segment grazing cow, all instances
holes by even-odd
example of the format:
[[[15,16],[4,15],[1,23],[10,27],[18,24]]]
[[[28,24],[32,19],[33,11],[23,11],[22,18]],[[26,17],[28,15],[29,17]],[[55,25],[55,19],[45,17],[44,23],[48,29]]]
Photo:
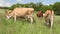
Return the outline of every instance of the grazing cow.
[[[37,14],[37,17],[43,17],[43,14],[40,10]]]
[[[12,17],[14,18],[14,24],[15,22],[17,17],[26,17],[26,15],[29,19],[30,18],[32,24],[33,20],[33,15],[32,17],[34,10],[33,8],[15,8],[13,11],[9,10],[6,11],[7,17],[8,20],[11,16]]]
[[[37,13],[37,17],[44,17],[46,24],[47,25],[50,27],[52,27],[53,24],[54,12],[53,10],[48,10],[44,13],[41,12],[41,11]]]
[[[44,15],[46,23],[49,27],[52,27],[53,24],[54,12],[53,10],[47,10]]]

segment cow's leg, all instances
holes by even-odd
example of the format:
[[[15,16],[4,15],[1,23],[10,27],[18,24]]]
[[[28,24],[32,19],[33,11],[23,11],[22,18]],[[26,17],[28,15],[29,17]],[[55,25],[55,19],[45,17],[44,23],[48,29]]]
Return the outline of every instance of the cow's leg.
[[[32,25],[33,19],[32,15],[29,15],[28,18],[30,18],[31,23]]]
[[[49,23],[49,21],[46,17],[45,19],[46,24],[48,27]]]
[[[31,23],[32,25],[33,20],[32,16],[31,18],[30,16]]]
[[[14,24],[16,20],[16,16],[14,16]]]
[[[51,18],[51,28],[53,25],[53,15]]]
[[[49,19],[49,27],[51,27],[51,19]]]

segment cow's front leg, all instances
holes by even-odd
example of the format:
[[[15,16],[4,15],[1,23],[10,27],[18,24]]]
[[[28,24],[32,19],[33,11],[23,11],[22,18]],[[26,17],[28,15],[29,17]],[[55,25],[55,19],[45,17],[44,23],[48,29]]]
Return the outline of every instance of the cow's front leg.
[[[16,21],[16,16],[14,16],[14,24]]]
[[[49,22],[47,18],[45,18],[45,22],[48,27],[49,23]]]

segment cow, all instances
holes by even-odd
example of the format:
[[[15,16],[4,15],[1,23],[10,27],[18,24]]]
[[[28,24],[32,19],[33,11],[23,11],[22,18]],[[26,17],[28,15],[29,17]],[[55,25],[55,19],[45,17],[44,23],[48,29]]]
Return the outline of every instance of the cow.
[[[44,17],[45,21],[47,26],[52,27],[53,23],[54,15],[54,11],[52,10],[46,10],[46,12],[44,13],[40,11],[37,13],[37,17]]]
[[[53,25],[54,13],[54,11],[52,10],[47,10],[43,15],[45,19],[46,25],[50,27],[54,26]]]
[[[9,19],[11,18],[9,17],[13,17],[14,19],[14,24],[15,22],[17,17],[28,17],[30,20],[32,24],[33,20],[33,15],[34,9],[32,8],[16,8],[12,11],[13,10],[9,10],[5,11],[7,15],[6,15],[8,20]]]

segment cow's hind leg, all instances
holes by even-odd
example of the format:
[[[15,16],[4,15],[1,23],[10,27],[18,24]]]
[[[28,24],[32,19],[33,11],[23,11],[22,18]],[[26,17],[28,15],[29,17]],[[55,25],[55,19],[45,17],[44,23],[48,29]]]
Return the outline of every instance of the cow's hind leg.
[[[32,25],[33,19],[33,17],[31,15],[27,17],[31,20],[30,21]]]
[[[33,17],[33,22],[37,23],[36,22],[35,19]]]
[[[33,21],[33,17],[30,17],[31,23],[31,25]]]
[[[51,17],[51,28],[53,25],[53,17]]]

